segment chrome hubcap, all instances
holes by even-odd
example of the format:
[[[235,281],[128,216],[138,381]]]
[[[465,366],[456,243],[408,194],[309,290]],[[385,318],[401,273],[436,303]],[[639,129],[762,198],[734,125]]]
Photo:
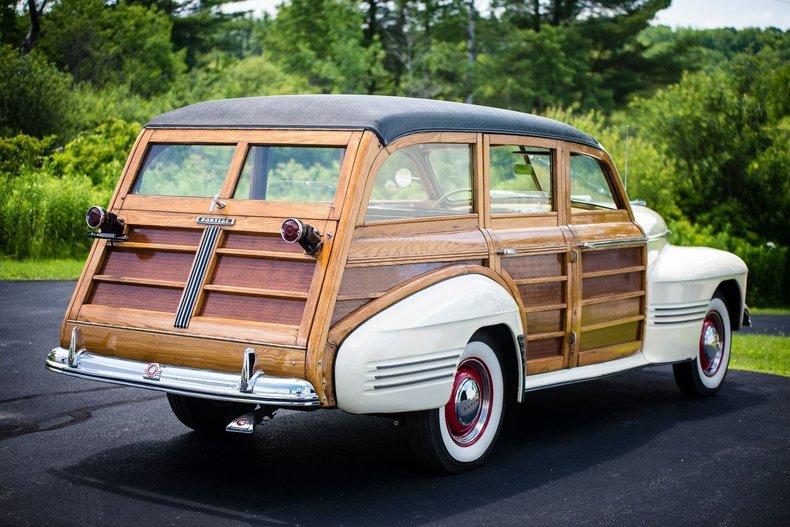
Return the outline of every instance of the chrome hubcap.
[[[477,382],[471,378],[465,378],[456,393],[455,402],[456,415],[458,420],[464,427],[474,422],[480,410],[481,400],[480,388]]]
[[[486,366],[479,359],[472,358],[466,360],[459,365],[454,382],[452,395],[444,410],[448,430],[454,442],[462,446],[468,446],[478,440],[485,430],[488,424],[493,397],[493,388],[490,374]]]
[[[711,377],[715,376],[719,370],[723,359],[725,346],[724,325],[720,316],[716,311],[711,311],[707,315],[703,322],[703,324],[699,347],[699,357],[701,369],[706,376]]]

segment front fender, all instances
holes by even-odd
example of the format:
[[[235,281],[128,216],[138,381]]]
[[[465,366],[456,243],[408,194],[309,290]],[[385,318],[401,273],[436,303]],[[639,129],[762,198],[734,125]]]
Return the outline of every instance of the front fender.
[[[660,253],[656,261],[648,270],[648,316],[643,351],[647,360],[656,363],[686,360],[697,356],[699,336],[708,304],[719,286],[724,281],[733,280],[738,284],[741,312],[745,303],[747,268],[744,262],[736,255],[712,248],[667,246]]]
[[[346,337],[339,349],[335,363],[335,388],[338,407],[351,413],[395,413],[439,408],[448,401],[460,355],[473,334],[482,327],[504,324],[510,329],[514,339],[523,333],[518,306],[508,290],[492,279],[479,274],[468,274],[448,279],[425,288],[383,310],[359,326]]]

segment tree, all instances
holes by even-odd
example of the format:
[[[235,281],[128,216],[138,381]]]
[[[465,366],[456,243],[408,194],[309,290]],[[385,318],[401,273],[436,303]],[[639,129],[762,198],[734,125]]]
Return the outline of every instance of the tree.
[[[146,96],[167,91],[172,81],[184,70],[183,55],[175,52],[170,41],[172,23],[168,17],[155,9],[136,5],[119,4],[115,6],[106,6],[102,0],[60,0],[43,20],[40,47],[50,60],[69,73],[79,82],[88,82],[96,86],[104,86],[110,84],[127,84],[133,92]]]
[[[364,40],[362,13],[351,0],[294,0],[280,6],[277,16],[266,28],[264,51],[265,56],[283,65],[286,71],[306,78],[322,92],[366,93],[371,86],[384,86],[387,82],[387,76],[381,64],[384,52],[376,40],[366,47]]]
[[[61,72],[36,51],[26,54],[3,44],[0,48],[0,135],[10,135],[20,133],[41,137],[52,134],[62,134],[68,125],[69,111],[71,104],[71,87],[72,81],[69,75]]]
[[[790,244],[790,175],[786,169],[790,164],[790,94],[787,90],[790,74],[786,51],[766,48],[757,54],[742,54],[709,74],[701,72],[684,75],[681,83],[659,91],[653,98],[636,100],[634,106],[640,127],[659,147],[667,160],[674,168],[674,188],[681,211],[692,221],[756,241],[769,241]]]

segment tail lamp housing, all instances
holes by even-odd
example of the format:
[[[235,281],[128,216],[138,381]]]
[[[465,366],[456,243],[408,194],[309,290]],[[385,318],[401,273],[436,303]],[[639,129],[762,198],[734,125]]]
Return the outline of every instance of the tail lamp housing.
[[[88,226],[94,229],[99,229],[102,234],[118,236],[122,236],[124,231],[125,225],[123,220],[119,219],[116,214],[108,211],[101,207],[93,206],[88,209],[85,219]]]
[[[321,233],[316,229],[310,225],[304,223],[300,220],[295,218],[288,218],[282,223],[280,233],[283,240],[289,243],[298,243],[308,255],[316,255],[321,250],[323,243],[321,239]]]

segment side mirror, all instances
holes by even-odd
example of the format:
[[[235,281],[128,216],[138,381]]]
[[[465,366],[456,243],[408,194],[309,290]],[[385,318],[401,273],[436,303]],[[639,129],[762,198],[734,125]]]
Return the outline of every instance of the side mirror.
[[[410,186],[414,178],[410,170],[406,168],[402,168],[397,170],[395,174],[395,182],[399,187],[404,188]]]
[[[532,171],[531,167],[525,164],[515,164],[513,170],[515,175],[531,175]]]

